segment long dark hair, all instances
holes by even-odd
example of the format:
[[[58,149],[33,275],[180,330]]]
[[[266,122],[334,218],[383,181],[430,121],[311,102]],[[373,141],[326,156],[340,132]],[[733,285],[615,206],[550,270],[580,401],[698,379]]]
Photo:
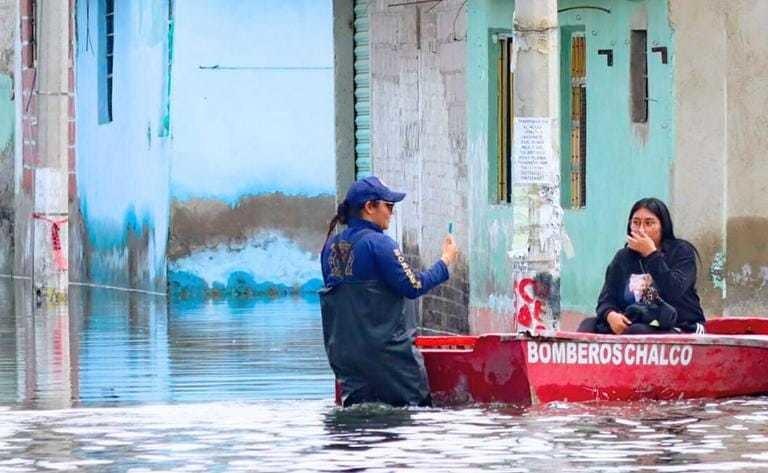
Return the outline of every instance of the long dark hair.
[[[674,232],[674,228],[670,212],[666,204],[658,198],[649,197],[638,200],[632,207],[629,213],[627,224],[627,235],[631,235],[631,220],[636,211],[643,208],[647,209],[659,219],[662,229],[662,244],[666,241],[671,241],[678,240]],[[689,242],[685,241],[692,249],[696,256],[699,262],[701,262],[701,258],[697,249]]]
[[[336,213],[329,223],[329,228],[326,237],[326,243],[337,225],[338,224],[346,225],[351,217],[358,217],[360,214],[360,208],[352,208],[346,199],[338,205]]]

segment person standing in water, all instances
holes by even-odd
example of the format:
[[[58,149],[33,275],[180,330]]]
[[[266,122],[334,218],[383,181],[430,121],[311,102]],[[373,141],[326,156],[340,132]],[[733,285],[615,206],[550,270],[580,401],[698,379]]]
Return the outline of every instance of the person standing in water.
[[[443,241],[441,258],[425,271],[417,271],[410,267],[394,240],[384,233],[389,226],[395,204],[404,199],[405,193],[392,191],[376,177],[370,176],[353,183],[331,222],[321,258],[324,287],[320,292],[325,349],[332,369],[341,387],[342,402],[344,406],[368,402],[380,402],[395,406],[416,405],[423,406],[431,404],[423,357],[414,345],[416,323],[407,319],[404,309],[405,298],[415,299],[449,279],[449,268],[458,259],[458,249],[452,236],[448,234]],[[331,237],[337,222],[348,226],[343,232]]]

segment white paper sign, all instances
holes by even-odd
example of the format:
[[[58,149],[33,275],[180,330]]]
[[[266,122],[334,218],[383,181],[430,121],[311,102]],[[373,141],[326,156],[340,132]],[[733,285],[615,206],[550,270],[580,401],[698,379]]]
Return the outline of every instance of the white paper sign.
[[[552,119],[542,117],[519,117],[514,119],[513,172],[515,184],[553,184],[554,173],[552,168],[555,164],[551,138],[552,132]]]
[[[35,175],[35,212],[44,213],[64,213],[68,212],[68,200],[67,196],[68,188],[68,174],[64,171],[58,169],[46,167],[36,168]]]

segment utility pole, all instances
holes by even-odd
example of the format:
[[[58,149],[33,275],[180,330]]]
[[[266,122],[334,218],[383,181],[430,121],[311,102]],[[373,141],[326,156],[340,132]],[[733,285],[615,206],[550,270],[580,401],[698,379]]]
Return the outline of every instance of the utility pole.
[[[562,244],[562,209],[560,204],[560,74],[559,33],[557,0],[517,0],[515,5],[513,46],[516,56],[514,76],[513,184],[514,232],[512,249],[508,253],[513,268],[516,300],[516,326],[518,331],[556,330],[559,324],[560,308],[560,255]]]
[[[38,1],[36,16],[37,40],[37,67],[36,82],[39,159],[35,166],[33,229],[33,282],[38,304],[65,304],[68,296],[68,233],[69,145],[69,107],[70,41],[70,1]]]

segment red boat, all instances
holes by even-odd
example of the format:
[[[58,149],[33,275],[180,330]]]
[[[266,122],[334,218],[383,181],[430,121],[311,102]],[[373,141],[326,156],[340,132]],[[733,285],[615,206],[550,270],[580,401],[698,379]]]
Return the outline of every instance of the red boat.
[[[714,398],[768,393],[768,318],[719,318],[706,322],[706,335],[685,334],[617,336],[570,332],[551,332],[541,335],[515,334],[490,334],[477,336],[419,337],[416,341],[424,356],[433,399],[437,405],[455,405],[471,403],[500,403],[526,405],[556,401],[582,402],[589,401],[628,401],[646,399]]]

